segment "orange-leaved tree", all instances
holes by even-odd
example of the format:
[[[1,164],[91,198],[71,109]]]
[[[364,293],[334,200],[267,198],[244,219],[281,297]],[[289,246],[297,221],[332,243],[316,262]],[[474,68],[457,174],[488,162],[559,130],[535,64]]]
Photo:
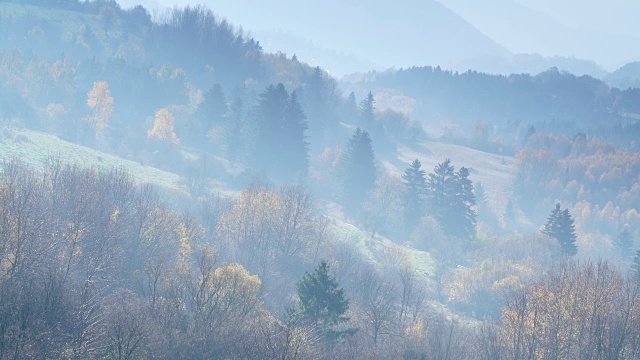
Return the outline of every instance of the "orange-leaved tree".
[[[114,100],[111,94],[108,83],[105,81],[95,81],[92,88],[87,95],[87,105],[93,110],[93,114],[85,119],[94,126],[97,130],[101,130],[107,127],[113,113],[114,107]]]
[[[170,143],[170,144],[179,145],[180,141],[174,131],[175,127],[175,118],[171,112],[166,108],[162,108],[156,112],[155,120],[153,128],[147,132],[147,136],[152,139]]]

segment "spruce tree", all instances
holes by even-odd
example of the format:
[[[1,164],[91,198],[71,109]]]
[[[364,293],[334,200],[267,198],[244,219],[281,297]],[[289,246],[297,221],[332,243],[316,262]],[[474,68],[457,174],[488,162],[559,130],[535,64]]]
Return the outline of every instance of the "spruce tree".
[[[545,226],[541,232],[546,235],[556,239],[559,243],[563,254],[566,255],[572,256],[577,254],[576,238],[574,221],[569,213],[568,209],[562,210],[559,203],[552,211]]]
[[[402,176],[403,182],[405,187],[403,201],[405,223],[406,223],[409,230],[415,227],[423,216],[426,208],[427,185],[426,180],[426,173],[421,167],[421,162],[416,158],[409,167],[405,171]]]
[[[362,100],[360,107],[360,126],[370,130],[375,123],[375,109],[374,105],[375,101],[373,97],[372,92],[369,92],[366,99]]]
[[[374,186],[377,177],[375,163],[375,158],[371,140],[367,132],[357,128],[348,142],[345,150],[340,159],[339,168],[339,174],[342,184],[340,197],[345,207],[353,212],[361,208],[368,193]]]
[[[212,88],[207,91],[202,102],[198,107],[196,113],[197,118],[203,126],[206,133],[215,123],[220,121],[227,112],[227,107],[226,98],[221,86],[219,84],[215,84]]]
[[[560,204],[558,203],[552,211],[550,215],[547,219],[547,222],[541,232],[545,235],[557,239],[557,237],[560,232],[560,219],[562,211]]]
[[[304,92],[303,96],[311,127],[315,134],[315,135],[319,135],[321,131],[325,128],[328,120],[329,100],[328,85],[323,72],[320,67],[316,67],[310,77]]]
[[[308,128],[306,117],[297,99],[296,93],[292,92],[290,96],[285,115],[283,128],[280,136],[280,140],[285,146],[281,153],[285,166],[282,170],[286,174],[282,174],[286,180],[297,177],[301,180],[307,177],[309,162],[309,143],[307,142],[305,133]]]
[[[235,96],[230,102],[228,111],[225,115],[225,121],[227,125],[226,137],[226,153],[228,159],[237,161],[242,159],[245,154],[245,150],[247,146],[245,124],[245,114],[244,102],[240,96]]]
[[[575,232],[575,228],[574,221],[571,216],[568,209],[564,209],[562,212],[562,215],[560,224],[561,232],[559,240],[562,248],[566,255],[577,255],[577,250],[576,241],[577,237]]]
[[[252,165],[259,169],[270,170],[271,177],[282,182],[290,182],[300,176],[305,176],[308,170],[308,146],[305,133],[307,129],[306,117],[294,93],[290,96],[282,84],[275,86],[270,86],[259,96],[258,103],[253,111],[256,123],[256,140]]]
[[[633,245],[633,238],[631,234],[627,228],[624,228],[618,235],[614,241],[614,245],[619,255],[623,258],[627,260],[631,259],[633,255],[632,249]]]
[[[306,272],[303,278],[296,284],[296,288],[299,300],[299,306],[302,317],[312,325],[325,329],[339,324],[348,320],[344,315],[349,308],[349,301],[345,296],[345,292],[343,288],[339,288],[337,280],[329,274],[329,265],[323,260],[315,269],[313,273]]]
[[[476,200],[474,192],[474,188],[472,182],[469,178],[469,172],[467,168],[461,167],[456,175],[457,193],[454,199],[454,206],[452,216],[457,220],[458,226],[456,226],[458,236],[472,236],[475,232],[477,214],[474,209],[476,205]]]
[[[451,206],[454,198],[457,193],[457,189],[455,169],[451,164],[450,160],[446,159],[443,163],[440,163],[435,167],[434,172],[429,174],[427,184],[431,213],[438,222],[445,232],[451,235],[455,232],[454,225],[452,224],[450,216],[452,212]]]
[[[254,166],[262,168],[268,165],[278,165],[280,161],[278,157],[282,144],[280,140],[279,134],[283,129],[285,113],[288,105],[289,95],[281,83],[276,86],[270,85],[264,92],[259,95],[257,104],[253,111],[255,119],[256,131],[256,136],[254,154]]]
[[[352,107],[355,109],[357,106],[356,101],[356,97],[354,92],[351,92],[348,97],[347,99],[347,103]]]

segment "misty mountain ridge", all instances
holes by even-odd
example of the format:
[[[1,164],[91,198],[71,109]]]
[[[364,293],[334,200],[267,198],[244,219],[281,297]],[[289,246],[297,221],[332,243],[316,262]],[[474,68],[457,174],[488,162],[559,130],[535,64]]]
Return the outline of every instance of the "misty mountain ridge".
[[[239,360],[444,359],[474,360],[536,358],[565,360],[640,359],[640,131],[640,88],[617,88],[607,83],[634,84],[640,66],[633,62],[610,74],[593,61],[570,56],[513,54],[437,1],[372,3],[359,0],[304,4],[291,0],[223,2],[161,9],[169,0],[146,0],[146,6],[122,8],[115,0],[0,0],[0,359],[235,359]]]
[[[256,4],[252,1],[228,3],[210,0],[208,4],[218,13],[257,35],[266,51],[296,54],[313,66],[320,65],[338,77],[353,72],[426,65],[437,66],[461,72],[473,70],[496,74],[528,73],[536,74],[553,67],[579,75],[587,74],[603,80],[607,71],[599,64],[606,64],[607,69],[614,70],[637,57],[631,45],[640,41],[637,37],[625,35],[610,35],[592,30],[579,30],[563,24],[544,12],[511,0],[493,0],[488,3],[469,3],[463,0],[444,0],[440,2],[408,2],[398,8],[411,9],[410,16],[403,16],[403,23],[385,21],[394,17],[394,7],[387,3],[378,3],[365,9],[362,2],[353,1],[336,5],[341,11],[336,15],[324,10],[335,8],[331,3],[316,8],[312,5],[283,1]],[[172,0],[147,0],[146,5],[173,7]],[[590,52],[586,50],[595,38],[605,51]],[[353,29],[343,28],[352,21],[361,22],[364,26]],[[297,13],[299,20],[280,17],[285,12]],[[253,15],[265,11],[272,12],[273,16],[267,19]],[[324,31],[326,18],[332,18],[331,30]],[[138,2],[132,0],[126,0],[122,3],[130,7]],[[244,8],[256,8],[255,12],[244,12]]]

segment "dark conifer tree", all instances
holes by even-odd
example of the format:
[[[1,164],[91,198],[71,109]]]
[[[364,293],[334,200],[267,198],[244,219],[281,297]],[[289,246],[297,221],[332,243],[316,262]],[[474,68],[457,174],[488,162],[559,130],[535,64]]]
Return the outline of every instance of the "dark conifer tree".
[[[227,107],[226,98],[221,86],[219,84],[215,84],[212,88],[207,91],[202,102],[198,107],[196,112],[196,116],[202,125],[205,131],[208,131],[212,125],[220,121],[227,112]]]
[[[339,324],[348,320],[344,315],[349,308],[349,300],[346,298],[344,289],[339,287],[337,280],[329,274],[329,265],[323,260],[315,269],[313,273],[305,273],[304,277],[296,284],[296,288],[299,300],[299,307],[302,318],[309,322],[311,325],[326,329]]]
[[[474,208],[476,203],[472,183],[469,177],[468,169],[462,167],[457,173],[448,158],[442,163],[438,164],[434,170],[428,177],[427,187],[430,203],[431,212],[440,225],[447,234],[460,237],[471,236],[475,233],[476,215]]]
[[[306,177],[308,172],[309,162],[309,143],[307,142],[305,133],[308,128],[306,117],[297,99],[296,93],[292,92],[290,96],[285,115],[285,122],[283,131],[280,137],[282,143],[286,145],[281,154],[287,167],[291,168],[290,174],[302,181]],[[287,174],[283,174],[287,180]],[[288,170],[285,167],[284,171]]]
[[[230,102],[228,111],[225,115],[226,131],[226,151],[228,159],[237,161],[243,159],[245,152],[247,141],[246,142],[245,115],[245,110],[243,98],[237,95]]]
[[[574,221],[571,216],[568,209],[563,209],[562,214],[560,225],[561,230],[560,243],[563,250],[567,255],[577,255],[577,250],[576,241],[577,237],[575,232],[575,228]]]
[[[458,226],[456,225],[458,236],[473,236],[475,232],[476,220],[477,215],[475,211],[476,201],[473,184],[469,177],[469,172],[467,168],[461,167],[456,175],[457,193],[454,199],[454,205],[452,217],[457,220]]]
[[[320,136],[326,127],[329,119],[328,113],[329,109],[329,91],[327,81],[323,72],[320,67],[316,67],[313,71],[304,90],[303,98],[304,97],[305,108],[307,111],[312,137]]]
[[[560,219],[562,211],[560,204],[558,203],[552,211],[550,215],[547,219],[547,223],[546,223],[544,228],[541,232],[546,235],[557,239],[557,235],[560,234]]]
[[[543,230],[541,232],[546,235],[556,239],[559,243],[563,254],[566,255],[572,256],[577,254],[575,227],[574,222],[568,210],[569,209],[562,210],[559,203],[552,211]]]
[[[284,117],[287,107],[289,99],[289,94],[281,83],[276,86],[270,85],[264,92],[259,95],[258,102],[253,112],[256,124],[256,139],[255,144],[256,148],[254,154],[255,165],[264,165],[265,162],[275,162],[279,160],[276,158],[277,150],[280,146],[278,134],[281,132],[284,125]]]
[[[253,164],[256,168],[268,170],[273,178],[282,182],[287,182],[305,175],[308,170],[308,144],[305,137],[305,132],[307,128],[306,117],[299,104],[295,95],[290,96],[282,84],[275,86],[270,86],[259,96],[258,103],[253,113],[256,119],[256,148],[254,149]]]
[[[627,260],[631,259],[633,256],[632,248],[633,246],[633,238],[631,234],[627,228],[624,228],[617,236],[614,241],[614,245],[619,255],[623,258]]]
[[[405,171],[402,177],[405,187],[403,202],[405,222],[409,230],[413,229],[418,223],[424,214],[426,207],[427,186],[426,179],[426,173],[421,167],[421,162],[416,158],[409,167]]]
[[[375,158],[371,140],[367,132],[357,128],[353,135],[348,142],[345,150],[341,157],[339,165],[339,174],[341,178],[342,187],[340,196],[344,206],[353,212],[361,208],[366,198],[368,192],[374,187],[377,174],[375,163]]]
[[[454,167],[451,164],[450,160],[446,159],[443,163],[440,163],[435,167],[434,172],[429,174],[427,184],[431,213],[447,233],[451,232],[450,220],[451,208],[455,196],[457,192],[456,176]]]
[[[347,100],[348,105],[354,109],[357,109],[356,97],[354,92],[351,92],[348,97]]]
[[[369,92],[366,99],[362,100],[360,107],[360,126],[366,129],[371,129],[375,123],[375,101],[371,92]]]

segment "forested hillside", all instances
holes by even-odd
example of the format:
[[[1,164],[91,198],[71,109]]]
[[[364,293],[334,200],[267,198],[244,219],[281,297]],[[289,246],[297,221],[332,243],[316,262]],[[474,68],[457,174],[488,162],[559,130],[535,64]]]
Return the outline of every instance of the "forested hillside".
[[[470,71],[460,75],[434,66],[355,74],[340,81],[294,54],[264,52],[258,39],[205,6],[179,7],[153,15],[141,6],[125,9],[112,0],[0,1],[0,359],[640,359],[640,221],[639,90],[618,89],[594,78],[550,70],[537,75],[497,76]]]
[[[455,135],[470,135],[477,121],[490,124],[492,135],[499,136],[507,146],[513,145],[520,146],[530,126],[534,126],[539,131],[570,136],[581,132],[637,149],[639,102],[640,92],[634,88],[618,89],[587,75],[578,77],[572,74],[552,69],[536,75],[524,74],[513,74],[509,76],[483,74],[473,71],[462,73],[448,71],[439,67],[415,67],[395,71],[355,74],[343,80],[344,89],[362,94],[372,90],[383,100],[389,99],[390,105],[421,119],[425,123],[445,125]]]

